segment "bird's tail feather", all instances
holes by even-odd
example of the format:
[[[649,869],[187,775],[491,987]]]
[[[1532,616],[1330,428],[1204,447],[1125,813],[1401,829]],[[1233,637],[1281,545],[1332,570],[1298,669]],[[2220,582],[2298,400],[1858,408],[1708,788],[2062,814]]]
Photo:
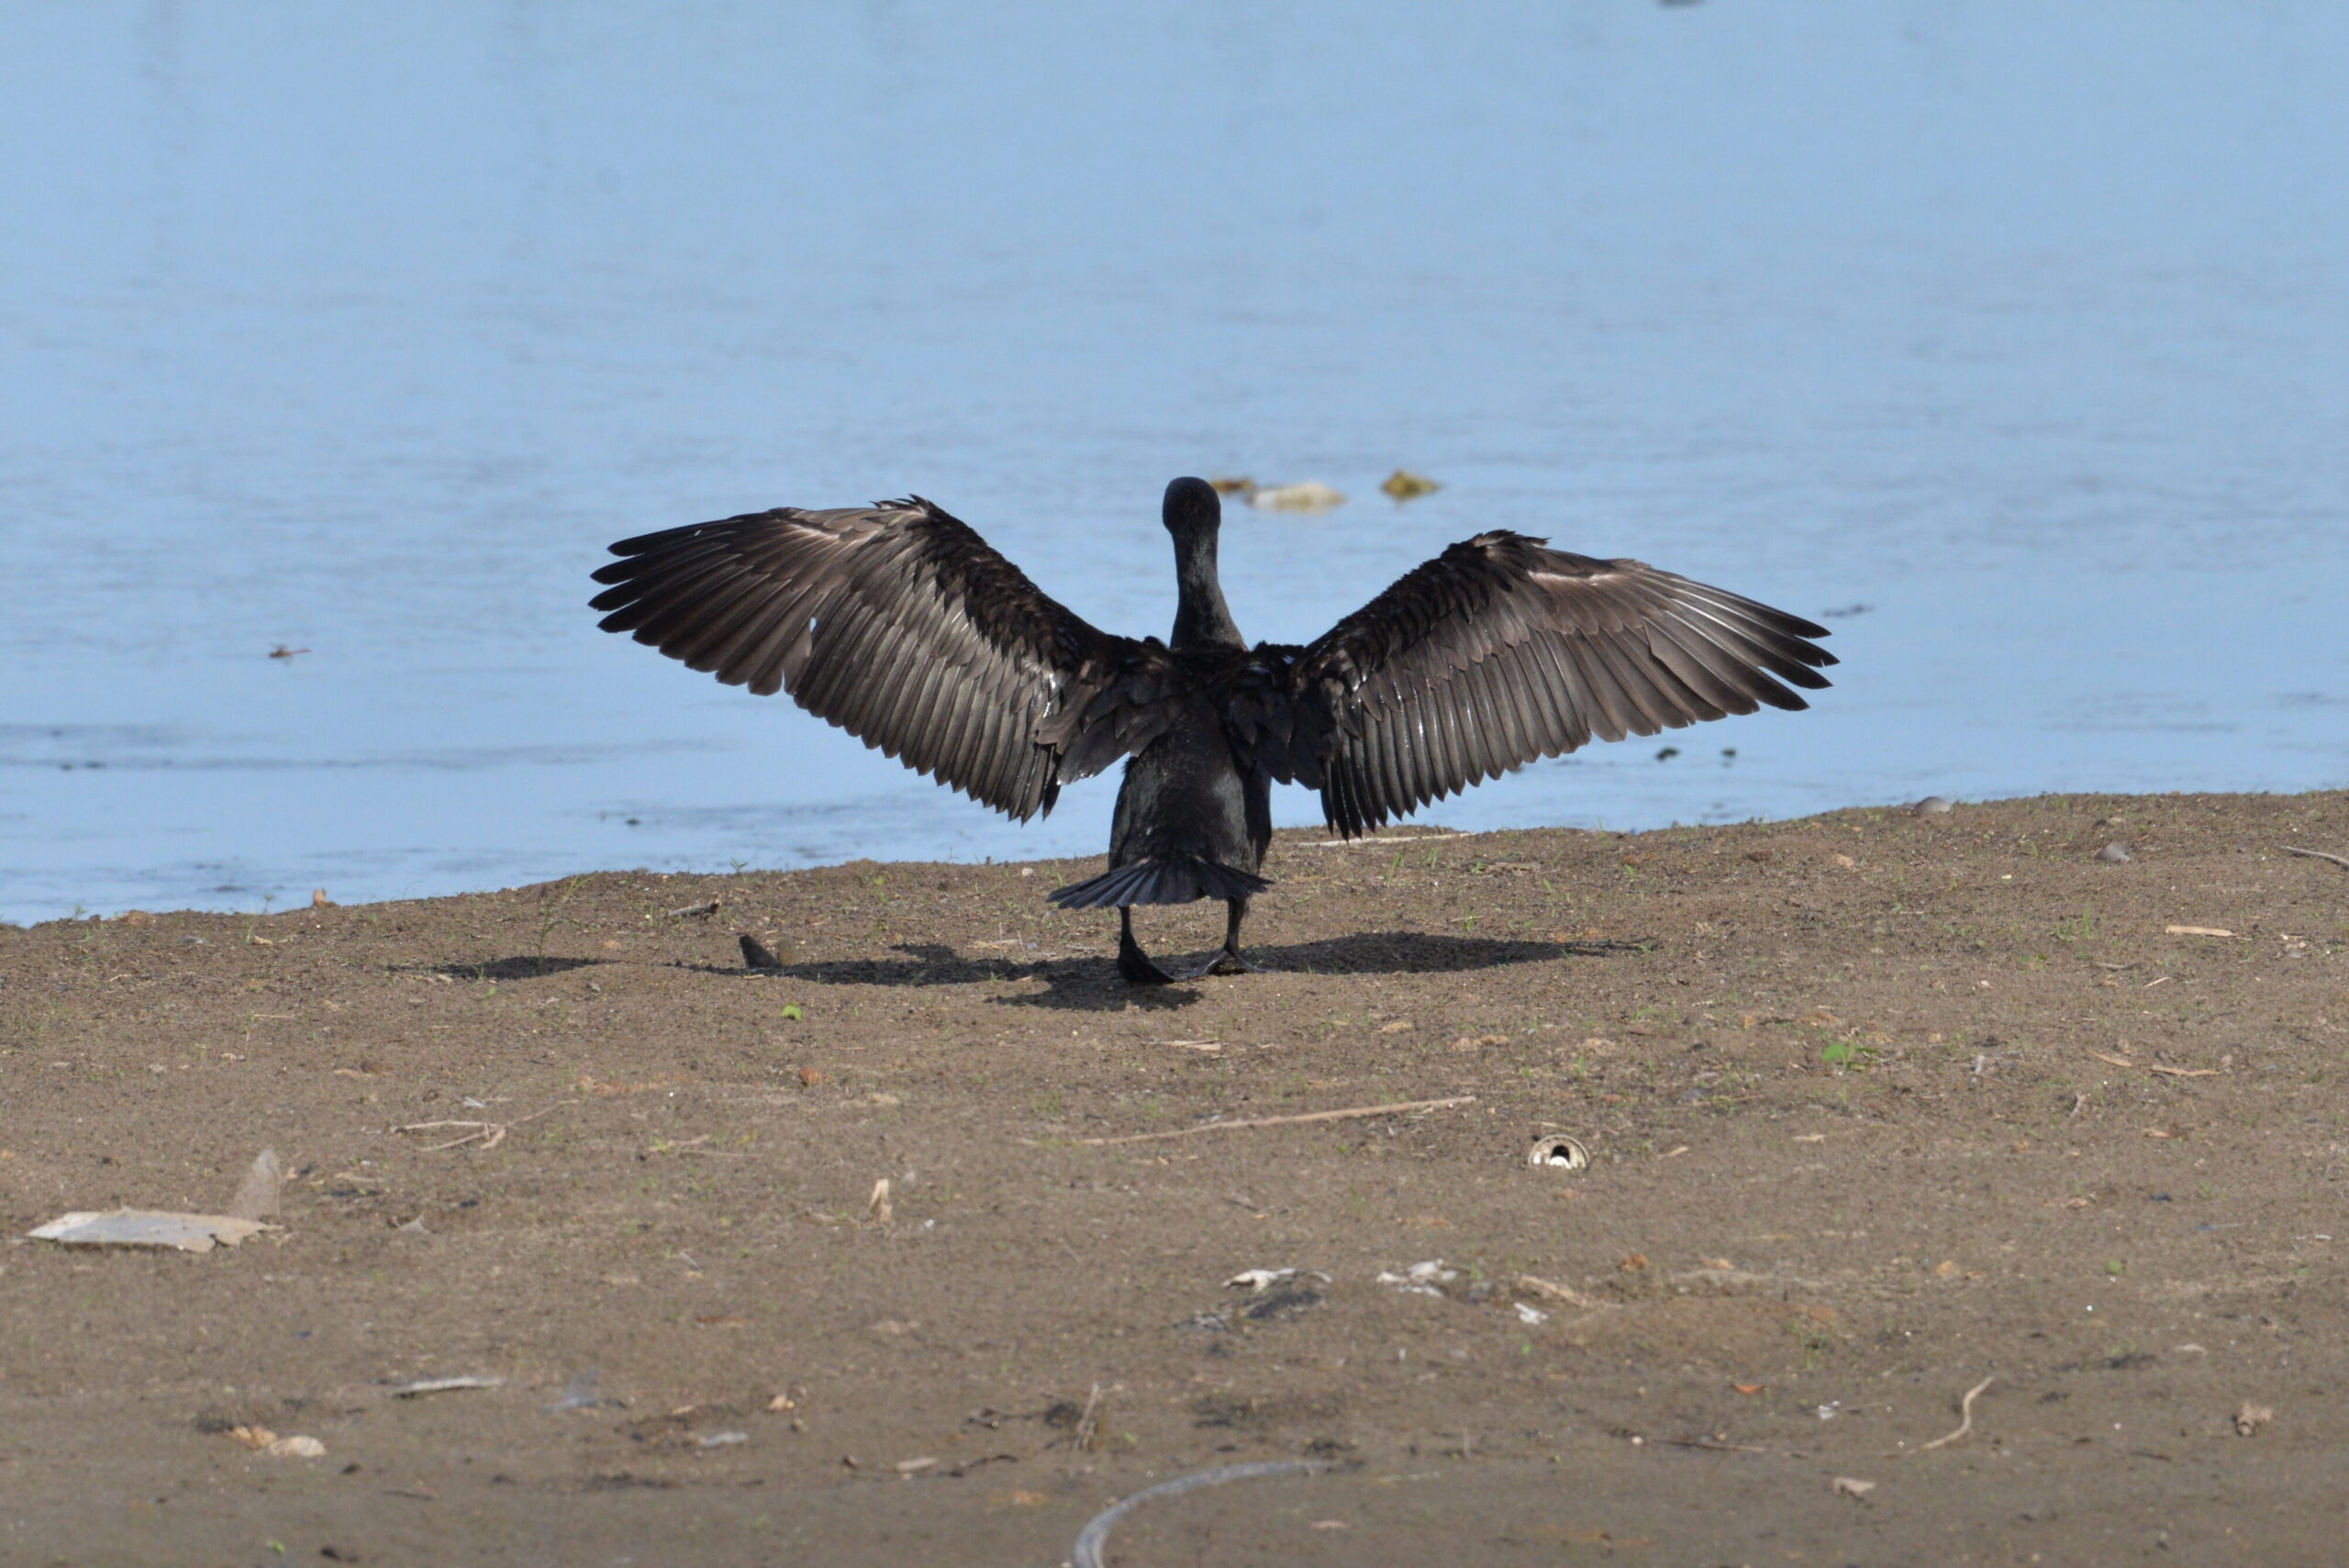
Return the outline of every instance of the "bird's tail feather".
[[[1147,904],[1178,904],[1206,898],[1238,900],[1267,890],[1273,884],[1259,875],[1195,856],[1172,855],[1136,862],[1111,869],[1098,876],[1057,889],[1049,895],[1049,900],[1063,908],[1097,908]]]

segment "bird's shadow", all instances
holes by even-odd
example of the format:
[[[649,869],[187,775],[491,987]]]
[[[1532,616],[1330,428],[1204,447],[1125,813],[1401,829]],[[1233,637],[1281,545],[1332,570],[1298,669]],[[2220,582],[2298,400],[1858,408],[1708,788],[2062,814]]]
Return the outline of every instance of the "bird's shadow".
[[[447,962],[424,966],[389,965],[394,973],[417,973],[435,974],[453,980],[510,982],[550,976],[611,962],[607,959],[546,956],[512,956],[476,962]]]
[[[1192,985],[1132,986],[1119,977],[1109,956],[1018,962],[1004,958],[967,958],[941,943],[902,943],[892,949],[900,957],[793,962],[756,969],[695,962],[675,965],[696,973],[736,978],[775,978],[820,984],[916,987],[1040,981],[1044,990],[986,998],[996,1005],[1063,1010],[1179,1009],[1199,1000],[1203,993]],[[1569,957],[1599,957],[1652,951],[1653,941],[1537,941],[1391,931],[1366,932],[1308,942],[1248,948],[1249,957],[1275,973],[1338,975],[1462,973]],[[512,982],[554,975],[616,962],[599,958],[515,956],[473,962],[429,965],[429,972],[461,980]]]
[[[1044,991],[988,998],[997,1005],[1069,1010],[1118,1011],[1130,1005],[1144,1008],[1179,1008],[1198,1000],[1202,992],[1189,985],[1132,986],[1121,979],[1110,959],[1056,959],[1030,962],[962,956],[944,944],[907,943],[893,948],[905,957],[791,963],[761,970],[712,970],[716,973],[769,975],[827,984],[910,986],[1041,981]],[[1527,941],[1397,931],[1361,933],[1317,941],[1248,948],[1249,958],[1277,973],[1375,974],[1459,973],[1576,956],[1598,956],[1649,951],[1652,942]]]

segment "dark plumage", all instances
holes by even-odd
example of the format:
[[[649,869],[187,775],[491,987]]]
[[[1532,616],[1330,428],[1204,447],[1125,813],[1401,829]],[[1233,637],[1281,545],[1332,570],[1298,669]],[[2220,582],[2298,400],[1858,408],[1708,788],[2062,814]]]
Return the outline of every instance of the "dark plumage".
[[[972,528],[919,496],[863,509],[770,511],[652,533],[612,545],[617,559],[596,573],[602,625],[760,695],[785,689],[806,708],[918,770],[1020,821],[1052,809],[1061,786],[1130,757],[1116,806],[1107,873],[1051,895],[1063,906],[1120,908],[1119,971],[1136,984],[1166,980],[1134,941],[1130,906],[1217,897],[1229,904],[1227,942],[1210,968],[1247,969],[1237,938],[1271,836],[1269,792],[1274,780],[1318,787],[1330,825],[1348,838],[1543,756],[1728,715],[1808,706],[1788,685],[1825,688],[1821,626],[1635,561],[1586,558],[1507,530],[1477,535],[1417,568],[1310,645],[1245,644],[1225,604],[1216,569],[1220,500],[1204,481],[1184,477],[1167,486],[1163,518],[1174,541],[1180,598],[1170,641],[1103,633],[1047,596]]]

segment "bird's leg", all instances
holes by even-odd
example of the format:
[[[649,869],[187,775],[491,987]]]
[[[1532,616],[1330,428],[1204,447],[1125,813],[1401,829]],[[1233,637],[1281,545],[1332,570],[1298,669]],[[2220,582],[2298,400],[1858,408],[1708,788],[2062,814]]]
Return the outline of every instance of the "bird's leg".
[[[1239,949],[1239,934],[1248,906],[1245,899],[1228,900],[1227,936],[1222,949],[1201,967],[1180,977],[1191,980],[1211,974],[1264,973],[1273,972],[1243,957]]]
[[[1120,934],[1117,963],[1119,973],[1132,985],[1169,984],[1172,978],[1151,961],[1134,938],[1130,906],[1120,906]]]

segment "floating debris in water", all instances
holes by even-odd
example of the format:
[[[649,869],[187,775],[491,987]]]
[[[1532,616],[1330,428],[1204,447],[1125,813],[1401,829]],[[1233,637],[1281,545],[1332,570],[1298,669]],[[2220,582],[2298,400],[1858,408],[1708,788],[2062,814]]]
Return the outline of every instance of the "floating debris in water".
[[[1397,502],[1408,501],[1435,492],[1443,487],[1440,483],[1425,475],[1398,468],[1380,484],[1381,490]]]
[[[1260,509],[1296,512],[1313,512],[1332,509],[1346,503],[1346,495],[1330,486],[1316,481],[1254,489],[1248,497],[1252,505]]]

